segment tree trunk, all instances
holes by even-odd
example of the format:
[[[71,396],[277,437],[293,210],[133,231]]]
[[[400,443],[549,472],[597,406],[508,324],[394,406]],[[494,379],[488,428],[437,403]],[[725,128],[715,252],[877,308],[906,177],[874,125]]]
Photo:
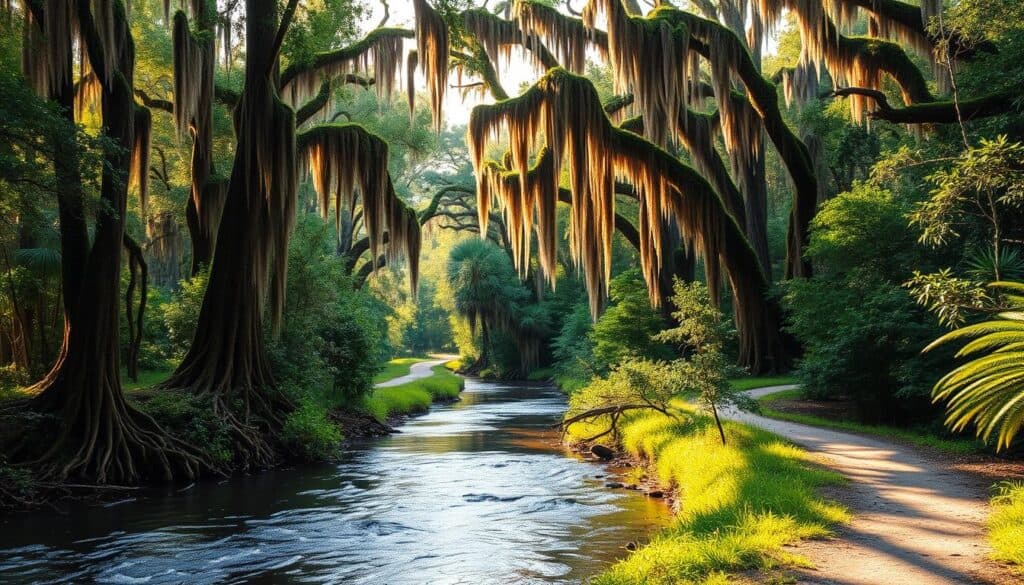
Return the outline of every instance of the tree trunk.
[[[122,241],[135,118],[131,76],[135,57],[122,7],[115,7],[115,24],[129,44],[121,52],[119,65],[102,91],[102,112],[106,136],[116,145],[105,152],[101,184],[102,207],[96,219],[93,245],[88,246],[87,227],[80,181],[68,180],[78,177],[77,154],[60,148],[56,160],[64,284],[65,322],[62,350],[52,371],[34,387],[40,392],[29,402],[30,409],[56,415],[61,421],[57,435],[46,452],[33,463],[47,476],[60,480],[75,475],[103,484],[108,481],[131,482],[145,476],[171,479],[177,472],[193,477],[199,469],[199,460],[148,417],[128,405],[121,390],[119,359],[119,295]],[[79,2],[79,19],[84,42],[95,52],[97,42],[88,2]],[[63,107],[69,122],[73,124],[72,87],[66,82],[51,95]],[[67,144],[66,137],[57,136],[56,143]]]
[[[264,0],[246,0],[246,84],[235,113],[237,136],[235,159],[215,245],[208,286],[205,294],[192,347],[166,385],[172,388],[184,388],[213,398],[216,411],[233,427],[238,448],[247,466],[269,464],[274,455],[266,436],[281,424],[280,414],[286,403],[276,394],[275,383],[265,350],[263,321],[273,256],[287,252],[272,246],[268,231],[288,229],[273,218],[275,190],[286,184],[286,179],[275,175],[273,158],[288,147],[278,133],[291,124],[292,152],[294,156],[294,115],[278,101],[273,75],[276,69],[273,48],[277,22],[275,2]]]

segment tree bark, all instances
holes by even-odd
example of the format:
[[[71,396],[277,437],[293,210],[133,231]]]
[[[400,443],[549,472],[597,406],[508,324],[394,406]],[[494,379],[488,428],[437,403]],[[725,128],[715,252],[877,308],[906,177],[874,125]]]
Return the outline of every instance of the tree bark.
[[[271,144],[276,156],[290,147],[294,155],[294,133],[288,146],[275,131],[290,124],[294,132],[294,114],[277,99],[273,45],[277,30],[276,4],[268,0],[246,0],[246,75],[244,88],[236,113],[237,143],[234,163],[216,241],[208,287],[203,299],[193,344],[181,364],[165,385],[170,388],[184,388],[213,398],[215,410],[232,426],[239,451],[246,466],[268,464],[275,456],[266,436],[280,425],[280,414],[288,405],[278,394],[265,349],[263,321],[272,269],[268,258],[275,253],[268,230],[289,230],[272,216],[272,190],[287,183],[284,177],[272,176],[272,161],[265,160],[260,151]]]
[[[128,45],[120,48],[117,63],[109,78],[103,78],[102,111],[105,135],[115,144],[105,151],[100,191],[103,205],[96,218],[93,244],[89,246],[81,183],[66,180],[79,175],[77,154],[60,145],[55,161],[60,192],[58,197],[64,281],[65,325],[61,352],[53,369],[33,389],[39,392],[28,404],[29,409],[57,416],[61,422],[57,435],[45,452],[31,462],[44,476],[60,480],[75,475],[101,484],[110,481],[131,482],[143,477],[170,478],[182,474],[192,478],[199,470],[200,462],[195,453],[165,433],[152,419],[127,404],[120,386],[119,341],[119,297],[121,254],[135,118],[132,85],[134,54],[122,4],[114,6],[114,35]],[[92,63],[103,63],[102,50],[87,0],[78,1],[78,23]],[[50,97],[65,107],[74,99],[70,82],[55,88]],[[15,452],[31,452],[30,437]],[[73,123],[73,108],[64,107],[64,115]],[[67,137],[57,136],[56,144],[68,144]]]

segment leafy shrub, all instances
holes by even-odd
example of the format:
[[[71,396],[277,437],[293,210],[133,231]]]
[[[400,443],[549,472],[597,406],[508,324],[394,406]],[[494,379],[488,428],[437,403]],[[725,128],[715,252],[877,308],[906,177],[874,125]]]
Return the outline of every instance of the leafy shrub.
[[[949,353],[922,356],[920,352],[940,331],[935,319],[915,303],[910,293],[902,287],[913,269],[931,261],[927,251],[916,243],[916,237],[906,218],[913,205],[895,193],[857,182],[852,190],[826,202],[813,222],[808,252],[818,271],[814,279],[795,279],[784,283],[784,303],[788,311],[788,329],[801,343],[805,351],[796,369],[806,394],[815,398],[852,398],[862,422],[899,424],[934,417],[937,412],[930,404],[929,394],[941,362]]]
[[[139,408],[151,416],[162,426],[186,442],[203,450],[213,461],[226,464],[233,460],[233,441],[230,428],[223,419],[215,414],[209,399],[178,391],[162,391],[149,396],[144,400],[140,400]]]
[[[593,343],[593,354],[599,368],[604,371],[630,357],[658,360],[674,357],[668,346],[653,340],[652,336],[665,327],[665,320],[651,307],[648,291],[639,270],[631,269],[613,278],[610,283],[611,306],[605,311],[594,325],[590,336]]]
[[[329,459],[337,454],[343,438],[341,428],[328,417],[326,408],[310,400],[301,403],[298,408],[289,414],[282,429],[281,438],[286,448],[295,455],[304,459],[312,461]]]
[[[169,353],[172,358],[180,361],[186,354],[191,346],[195,334],[198,318],[209,277],[208,268],[202,271],[189,279],[185,279],[180,282],[180,288],[172,294],[170,301],[161,306],[163,319],[169,342]]]
[[[334,232],[316,216],[306,216],[299,221],[289,247],[289,274],[283,323],[279,336],[269,341],[270,353],[275,373],[289,396],[297,403],[310,399],[329,407],[356,404],[372,387],[372,379],[389,353],[386,318],[389,309],[369,294],[353,290],[351,279],[344,273],[343,264],[333,252]]]
[[[28,372],[14,364],[0,366],[0,398],[11,394],[15,394],[19,388],[30,383]]]

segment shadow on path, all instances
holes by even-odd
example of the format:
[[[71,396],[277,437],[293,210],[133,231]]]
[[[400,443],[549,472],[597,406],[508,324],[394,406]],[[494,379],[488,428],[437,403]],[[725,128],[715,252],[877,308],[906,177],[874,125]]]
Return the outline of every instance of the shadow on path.
[[[986,558],[989,551],[985,538],[985,520],[987,515],[988,483],[978,477],[950,470],[942,464],[928,459],[914,448],[874,438],[768,418],[744,412],[728,411],[725,417],[771,431],[823,457],[822,464],[847,476],[849,483],[829,491],[828,495],[848,506],[855,518],[837,531],[835,540],[802,542],[792,550],[811,559],[817,568],[800,572],[801,583],[843,585],[910,584],[927,585],[962,583],[1019,583],[1002,567]],[[794,384],[752,390],[747,393],[754,398],[775,392],[797,388]]]

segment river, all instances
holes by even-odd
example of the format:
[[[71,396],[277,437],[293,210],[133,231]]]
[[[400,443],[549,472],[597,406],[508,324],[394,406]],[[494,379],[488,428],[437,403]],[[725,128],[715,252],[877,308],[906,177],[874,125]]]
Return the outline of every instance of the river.
[[[278,469],[219,482],[201,482],[188,489],[149,492],[105,505],[74,506],[67,514],[33,512],[0,519],[0,583],[280,583],[445,584],[581,583],[626,554],[625,543],[645,539],[668,518],[665,504],[637,492],[605,489],[604,468],[567,454],[551,427],[564,411],[565,401],[556,388],[468,381],[459,401],[410,420],[397,435],[355,443],[336,464]]]

